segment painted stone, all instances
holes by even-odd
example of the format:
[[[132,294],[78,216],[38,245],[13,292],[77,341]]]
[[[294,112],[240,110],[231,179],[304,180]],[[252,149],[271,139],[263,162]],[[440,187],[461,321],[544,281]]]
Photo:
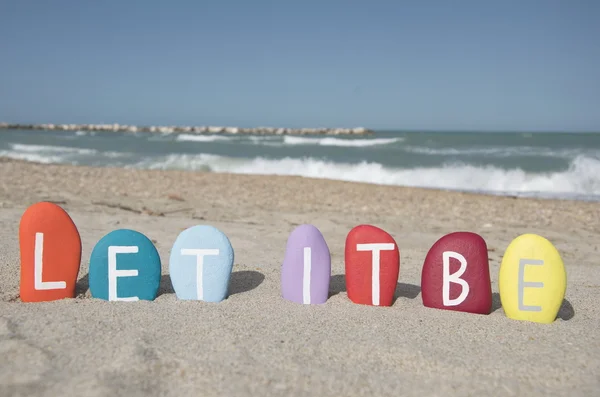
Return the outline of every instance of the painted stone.
[[[378,306],[391,306],[392,304],[399,274],[399,250],[397,244],[390,234],[379,228],[371,225],[359,225],[352,229],[347,236],[345,246],[345,272],[347,293],[350,300],[355,303],[360,304]]]
[[[559,253],[552,243],[545,238],[535,234],[525,234],[516,238],[510,243],[505,252],[500,266],[499,277],[499,291],[502,305],[506,316],[513,319],[541,323],[550,323],[554,322],[562,304],[566,290],[566,273],[564,265]]]
[[[57,205],[49,202],[39,202],[27,208],[20,221],[19,234],[21,266],[20,283],[20,299],[24,302],[36,302],[57,300],[75,297],[75,288],[80,267],[82,246],[80,236],[77,227],[64,209]]]
[[[446,235],[439,239],[431,248],[426,256],[422,270],[421,291],[424,306],[433,308],[466,312],[478,314],[490,314],[492,305],[492,293],[487,246],[485,241],[480,235],[469,232],[454,232]]]
[[[161,273],[161,266],[160,257],[153,243],[143,234],[133,230],[125,229],[119,229],[111,232],[101,238],[92,250],[89,267],[89,284],[92,297],[112,301],[125,301],[154,300],[157,295],[160,283]]]
[[[220,302],[228,296],[228,288],[234,260],[234,251],[227,236],[215,227],[207,225],[198,225],[188,228],[179,234],[171,250],[169,266],[171,281],[177,297],[182,300],[198,300],[210,302]]]
[[[281,290],[283,298],[300,304],[324,304],[328,299],[331,274],[331,261],[329,248],[321,232],[314,225],[304,224],[295,228],[288,237],[285,254],[281,270]]]

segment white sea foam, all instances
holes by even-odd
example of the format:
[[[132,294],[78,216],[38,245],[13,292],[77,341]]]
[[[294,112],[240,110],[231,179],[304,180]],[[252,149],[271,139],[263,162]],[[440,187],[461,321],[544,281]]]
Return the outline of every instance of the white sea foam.
[[[347,139],[331,137],[307,137],[286,135],[284,136],[274,136],[270,135],[260,136],[248,136],[238,135],[234,136],[226,135],[213,135],[181,134],[177,136],[176,141],[185,142],[203,142],[234,141],[237,143],[242,143],[246,142],[254,144],[270,146],[301,145],[335,146],[344,147],[363,147],[384,145],[401,141],[403,138],[387,138],[365,139]]]
[[[87,135],[92,136],[96,135],[96,132],[94,131],[85,131],[79,130],[75,132],[76,137],[77,136],[85,136]]]
[[[26,144],[11,144],[11,149],[17,152],[32,153],[74,153],[84,155],[94,154],[98,152],[93,149],[78,148],[61,146],[40,145]]]
[[[582,155],[575,156],[566,170],[551,172],[526,172],[519,168],[505,169],[492,166],[483,167],[466,164],[447,164],[437,167],[391,168],[375,162],[347,163],[337,163],[314,158],[292,158],[272,159],[260,157],[254,158],[237,158],[206,154],[173,154],[162,156],[146,156],[141,161],[138,154],[122,152],[102,152],[91,149],[69,147],[21,144],[10,144],[10,150],[0,150],[0,156],[16,159],[44,163],[56,163],[112,165],[140,168],[163,169],[182,169],[245,174],[290,175],[390,185],[411,186],[494,193],[547,196],[582,196],[600,198],[600,158]]]
[[[89,159],[93,157],[102,157],[108,159],[113,159],[132,156],[130,153],[109,151],[105,152],[100,152],[94,149],[80,148],[61,146],[40,145],[28,144],[13,144],[9,145],[12,150],[0,150],[0,157],[6,157],[14,159],[48,164],[51,163],[66,163],[77,164],[84,163]]]
[[[528,156],[543,157],[549,157],[571,159],[582,153],[582,149],[554,149],[542,147],[530,147],[526,146],[516,147],[489,147],[445,148],[436,148],[405,145],[402,150],[413,153],[435,156],[472,156],[476,155],[498,157]],[[596,153],[600,158],[600,151]]]
[[[285,145],[311,145],[328,146],[351,147],[364,147],[386,145],[403,141],[402,137],[394,138],[371,138],[349,139],[330,137],[302,137],[286,135],[283,141]]]
[[[270,135],[261,136],[227,135],[214,135],[181,134],[176,136],[176,141],[181,142],[219,142],[232,141],[238,143],[248,143],[252,144],[279,147],[285,146],[310,145],[327,146],[350,147],[361,147],[378,146],[401,142],[403,138],[348,139],[333,137],[309,137],[285,135],[284,136]]]
[[[40,154],[27,152],[20,152],[4,150],[0,150],[0,157],[4,157],[16,160],[20,160],[39,163],[47,164],[58,163],[62,163],[65,159],[61,156],[44,154]]]
[[[260,144],[264,142],[268,142],[279,141],[280,144],[282,140],[282,136],[272,135],[248,135],[250,136],[245,136],[248,140],[256,144]]]
[[[194,142],[206,142],[225,141],[232,140],[233,137],[221,135],[202,135],[186,134],[182,134],[177,136],[176,141],[185,142],[183,141]]]
[[[442,167],[398,169],[384,167],[382,164],[363,162],[355,164],[330,162],[311,158],[300,159],[296,158],[272,159],[261,158],[247,159],[238,159],[207,154],[191,155],[172,154],[168,156],[150,160],[145,160],[134,165],[141,168],[206,170],[245,174],[290,175],[390,185],[395,185],[499,193],[549,193],[559,195],[591,195],[600,197],[600,160],[584,156],[579,156],[573,160],[567,170],[555,172],[538,173],[526,172],[518,168],[507,170],[491,166],[483,167],[461,164],[448,164]]]

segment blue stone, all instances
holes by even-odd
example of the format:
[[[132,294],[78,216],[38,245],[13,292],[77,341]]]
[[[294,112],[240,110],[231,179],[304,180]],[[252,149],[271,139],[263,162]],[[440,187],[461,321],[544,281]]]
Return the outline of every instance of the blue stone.
[[[136,231],[127,229],[119,229],[111,232],[98,241],[91,254],[89,269],[89,284],[92,297],[112,301],[118,300],[123,301],[152,300],[156,298],[160,284],[161,272],[161,264],[160,257],[153,243],[144,235]]]
[[[198,225],[189,228],[180,233],[173,245],[170,256],[169,270],[172,284],[178,299],[185,300],[198,300],[210,302],[219,302],[225,299],[228,295],[229,282],[234,262],[234,252],[230,242],[226,235],[216,228],[208,225]]]

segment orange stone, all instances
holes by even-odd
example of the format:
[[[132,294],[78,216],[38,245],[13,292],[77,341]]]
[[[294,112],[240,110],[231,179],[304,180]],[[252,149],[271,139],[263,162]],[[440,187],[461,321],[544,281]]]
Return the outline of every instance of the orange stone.
[[[48,202],[39,202],[29,207],[22,216],[19,231],[20,254],[21,259],[20,296],[22,302],[36,302],[57,300],[75,297],[75,288],[80,266],[82,248],[80,236],[76,226],[65,210],[59,206]]]

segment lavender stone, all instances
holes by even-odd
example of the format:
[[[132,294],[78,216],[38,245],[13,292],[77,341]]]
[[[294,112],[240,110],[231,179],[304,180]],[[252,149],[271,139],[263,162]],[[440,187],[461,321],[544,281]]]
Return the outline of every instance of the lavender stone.
[[[326,302],[328,298],[331,273],[331,261],[329,249],[321,232],[314,225],[304,224],[293,230],[288,239],[281,274],[281,285],[283,298],[295,302],[305,304],[321,304]]]

